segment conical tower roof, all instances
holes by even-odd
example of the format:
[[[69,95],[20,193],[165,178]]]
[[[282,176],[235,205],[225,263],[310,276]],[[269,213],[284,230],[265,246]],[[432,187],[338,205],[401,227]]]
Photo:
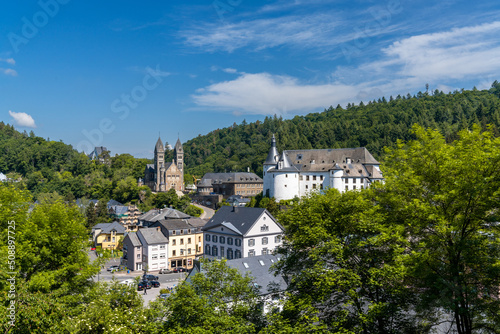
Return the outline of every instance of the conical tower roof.
[[[182,151],[182,144],[179,137],[175,145],[175,151]]]
[[[279,153],[276,147],[276,140],[274,134],[273,134],[270,151],[269,152],[267,157],[264,163],[264,165],[274,165],[277,163],[279,155]]]
[[[156,143],[155,148],[155,152],[164,152],[164,147],[160,137],[159,137]]]
[[[283,169],[292,167],[292,164],[287,155],[283,152],[280,159],[280,162],[282,162],[282,164],[281,168]]]

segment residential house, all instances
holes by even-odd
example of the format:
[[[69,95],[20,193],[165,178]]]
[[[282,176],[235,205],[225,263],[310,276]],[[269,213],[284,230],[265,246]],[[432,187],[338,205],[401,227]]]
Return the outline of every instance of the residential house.
[[[255,289],[256,289],[264,304],[264,312],[266,313],[274,307],[279,307],[279,301],[283,295],[288,285],[282,275],[280,274],[275,275],[271,267],[280,260],[279,256],[268,254],[253,257],[229,260],[225,261],[228,267],[237,269],[239,273],[243,276],[247,275],[253,279],[251,283]],[[199,261],[196,261],[193,269],[186,279],[186,282],[191,282],[192,277],[198,273],[204,271],[202,265]]]
[[[109,152],[106,147],[101,146],[99,147],[95,147],[93,151],[89,154],[88,153],[88,158],[92,160],[97,160],[101,163],[105,163],[110,164],[109,156]]]
[[[228,260],[270,254],[277,246],[281,245],[284,229],[266,209],[260,208],[222,206],[202,229],[204,234],[204,257],[214,259],[227,258]]]
[[[142,256],[143,264],[147,265],[147,270],[153,271],[161,269],[168,268],[168,238],[162,233],[160,227],[155,228],[145,228],[139,229],[136,233],[136,235],[142,245]],[[133,254],[134,258],[136,258],[138,254]]]
[[[243,207],[250,203],[250,198],[244,197],[241,195],[231,195],[231,196],[227,198],[226,203],[230,205],[230,206],[234,206]]]
[[[102,223],[95,225],[92,229],[92,239],[96,246],[100,246],[103,250],[107,249],[112,250],[116,249],[119,243],[119,241],[125,237],[126,231],[124,227],[118,222],[113,222],[111,223]]]
[[[193,267],[193,261],[203,255],[203,234],[202,227],[206,225],[206,221],[199,218],[191,217],[188,219],[163,219],[151,225],[152,228],[159,227],[164,235],[168,237],[169,241],[168,257],[169,259],[169,269],[173,269],[177,267],[182,267],[190,269]]]
[[[126,235],[123,242],[123,256],[121,264],[126,266],[130,270],[134,271],[138,271],[143,270],[143,246],[138,237],[136,232],[131,232]]]
[[[279,154],[276,145],[276,140],[273,134],[270,151],[263,165],[264,195],[274,197],[277,201],[290,199],[305,196],[311,192],[329,188],[335,188],[342,192],[350,190],[363,189],[369,187],[374,181],[384,181],[380,168],[380,164],[365,147],[355,148],[306,150],[287,150]]]

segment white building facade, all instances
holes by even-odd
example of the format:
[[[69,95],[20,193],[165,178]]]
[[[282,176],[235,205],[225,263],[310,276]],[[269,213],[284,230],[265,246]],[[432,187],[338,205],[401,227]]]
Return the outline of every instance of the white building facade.
[[[284,229],[267,210],[260,208],[236,207],[222,206],[209,222],[203,227],[204,239],[204,257],[215,259],[225,258],[229,260],[254,256],[271,254],[277,246],[281,245]]]
[[[264,195],[274,197],[277,201],[303,197],[315,191],[320,191],[327,188],[334,188],[342,192],[350,190],[363,189],[369,187],[374,181],[383,181],[380,164],[369,152],[366,148],[327,149],[311,150],[290,150],[279,153],[276,146],[276,140],[273,134],[271,147],[263,167]]]

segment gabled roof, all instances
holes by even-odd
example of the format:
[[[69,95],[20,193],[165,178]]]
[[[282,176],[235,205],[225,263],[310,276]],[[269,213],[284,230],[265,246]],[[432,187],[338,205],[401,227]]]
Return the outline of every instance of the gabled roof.
[[[137,234],[141,234],[142,236],[145,240],[148,245],[159,244],[164,243],[168,243],[168,240],[162,232],[156,228],[144,228],[138,230]]]
[[[164,208],[166,209],[153,209],[141,215],[138,219],[141,221],[154,222],[159,221],[163,219],[188,219],[192,217],[190,216],[177,210],[169,208]]]
[[[254,173],[244,172],[231,172],[227,173],[206,173],[197,185],[201,186],[211,186],[212,184],[225,183],[246,183],[244,182],[253,183],[263,183],[262,179]]]
[[[137,236],[136,232],[129,232],[125,238],[125,239],[129,238],[131,242],[131,244],[135,247],[142,246],[142,244]],[[125,240],[124,241],[125,243]]]
[[[225,226],[229,228],[231,227],[237,231],[242,235],[246,235],[247,233],[258,219],[265,213],[266,213],[280,226],[275,220],[273,216],[265,209],[261,208],[243,207],[238,207],[222,206],[201,230],[205,231],[221,225]]]
[[[128,206],[118,205],[113,205],[109,207],[113,212],[116,215],[124,215],[129,211]]]
[[[115,221],[116,222],[108,223],[101,223],[96,225],[91,229],[94,230],[101,229],[100,234],[108,234],[113,230],[114,230],[119,234],[124,234],[126,230],[120,223]]]

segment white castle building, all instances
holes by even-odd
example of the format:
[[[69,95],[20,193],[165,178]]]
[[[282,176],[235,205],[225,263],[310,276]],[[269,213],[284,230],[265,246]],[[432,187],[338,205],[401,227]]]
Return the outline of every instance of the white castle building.
[[[379,168],[380,164],[370,153],[366,148],[323,149],[309,150],[290,150],[279,153],[276,147],[276,140],[273,134],[271,147],[263,166],[263,191],[265,196],[274,197],[277,201],[291,199],[308,195],[311,191],[317,191],[328,188],[335,188],[342,192],[349,190],[368,188],[373,181],[383,181],[382,173]]]

